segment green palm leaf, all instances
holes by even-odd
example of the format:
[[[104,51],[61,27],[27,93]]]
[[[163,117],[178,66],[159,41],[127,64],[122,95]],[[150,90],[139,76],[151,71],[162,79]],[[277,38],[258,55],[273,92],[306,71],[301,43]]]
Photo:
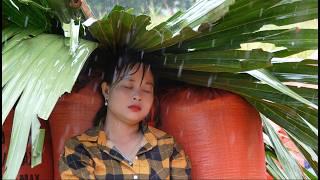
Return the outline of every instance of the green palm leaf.
[[[207,51],[193,52],[181,54],[169,54],[162,57],[162,61],[166,68],[170,68],[190,70],[198,71],[211,72],[239,72],[263,68],[271,66],[270,57],[271,59],[272,54],[261,50],[248,51],[236,50],[228,50],[226,51]]]
[[[40,29],[44,31],[50,29],[51,27],[49,14],[45,13],[50,11],[50,8],[48,6],[48,2],[45,0],[3,0],[2,4],[3,6],[3,14],[2,18],[4,18],[8,20],[16,25],[20,27],[29,28],[35,28]]]
[[[278,164],[276,164],[275,160],[272,158],[277,157],[269,152],[271,151],[269,151],[267,149],[266,153],[267,171],[270,172],[271,175],[276,179],[288,179],[287,175],[286,175]]]
[[[265,116],[261,115],[262,122],[263,122],[266,134],[270,137],[271,142],[277,154],[279,160],[283,166],[285,173],[289,179],[303,179],[303,176],[297,163],[287,150],[282,144],[276,133],[271,125],[269,121]]]
[[[266,84],[262,84],[257,80],[245,74],[240,74],[218,73],[214,74],[201,72],[187,71],[183,71],[181,75],[178,78],[178,70],[163,71],[161,76],[198,85],[212,87],[231,91],[244,97],[261,112],[285,129],[290,131],[299,139],[303,141],[317,151],[317,136],[313,133],[305,122],[306,119],[311,124],[316,127],[318,126],[317,117],[319,113],[315,110],[310,108],[299,101],[276,90]],[[305,98],[313,98],[310,92],[302,96]],[[282,112],[281,114],[275,113],[273,111]],[[313,93],[317,93],[316,89]],[[288,116],[289,111],[291,114]],[[310,89],[304,88],[306,90]]]
[[[167,52],[170,52],[170,48],[188,49],[193,48],[197,49],[198,46],[205,46],[210,49],[213,45],[216,48],[223,46],[224,49],[233,48],[246,41],[259,41],[259,42],[265,38],[267,40],[273,37],[278,39],[276,40],[283,40],[276,37],[284,34],[282,37],[287,39],[289,35],[285,35],[284,33],[290,33],[290,31],[284,30],[260,32],[255,32],[258,30],[264,25],[268,24],[285,25],[304,21],[316,18],[317,14],[317,1],[313,0],[307,2],[306,4],[305,1],[300,1],[274,6],[281,1],[277,0],[267,1],[266,2],[258,0],[254,1],[250,1],[238,0],[230,7],[230,11],[221,19],[215,23],[209,26],[208,31],[209,32],[201,33],[189,40],[182,42],[179,40],[176,41],[176,45],[168,47],[163,45],[162,47],[167,47]],[[148,51],[156,50],[156,48],[148,49]],[[295,33],[299,36],[305,36],[303,32],[301,35]],[[317,36],[316,34],[312,34],[309,36]],[[249,12],[246,10],[250,8]],[[196,46],[198,42],[200,45]],[[295,34],[292,31],[291,34]]]
[[[267,1],[259,0],[225,0],[209,1],[201,0],[185,12],[178,12],[166,21],[148,31],[147,27],[150,23],[150,17],[143,15],[133,15],[132,11],[116,5],[111,12],[101,19],[92,24],[89,28],[92,35],[108,50],[116,56],[124,47],[142,51],[141,56],[157,64],[160,76],[193,84],[227,90],[240,95],[252,104],[263,115],[285,129],[316,172],[317,153],[318,121],[317,61],[308,59],[303,59],[299,61],[287,61],[287,56],[309,50],[317,49],[317,29],[286,28],[267,30],[262,29],[264,25],[272,24],[280,26],[293,24],[317,18],[317,0],[271,0]],[[47,29],[47,16],[42,14],[40,19],[31,18],[33,11],[52,13],[47,8],[46,1],[34,1],[44,7],[39,9],[22,9],[18,10],[7,0],[2,3],[11,10],[5,11],[5,17],[11,24],[2,31],[3,37],[1,42],[5,45],[2,50],[3,62],[3,95],[6,99],[2,116],[3,121],[21,93],[22,95],[17,106],[17,113],[15,117],[15,132],[19,128],[32,126],[37,130],[36,114],[43,118],[47,119],[59,96],[65,92],[69,92],[86,58],[94,48],[94,44],[82,41],[90,49],[87,53],[83,52],[80,64],[74,69],[60,71],[52,66],[56,59],[48,57],[46,63],[42,62],[43,67],[31,73],[30,68],[39,63],[36,54],[41,55],[42,48],[36,46],[32,50],[23,48],[26,42],[36,41],[38,36],[49,38],[49,35],[38,35]],[[290,171],[299,171],[292,163],[292,158],[285,155],[279,142],[273,139],[272,143],[275,151],[267,150],[266,155],[267,166],[274,176],[280,178],[302,178],[302,173]],[[269,43],[285,49],[274,52],[269,52],[261,49],[251,50],[240,49],[243,43]],[[27,111],[28,103],[34,101],[31,97],[52,97],[42,105],[39,101],[34,108]],[[56,43],[52,43],[51,49],[63,49],[63,40],[55,36]],[[55,77],[45,82],[39,80],[45,69]],[[26,15],[30,15],[30,27],[21,32],[16,26],[24,28]],[[285,168],[284,172],[273,161],[273,156],[279,156],[281,165]],[[30,128],[26,128],[15,135],[17,137],[28,134]],[[65,4],[52,5],[54,1],[50,1],[53,8],[58,12],[57,7],[65,7]],[[72,79],[58,83],[64,76],[73,77]],[[62,23],[72,16],[68,15],[59,18]],[[30,117],[28,121],[20,122],[19,119],[24,116]],[[27,59],[34,61],[26,65],[22,65]],[[268,136],[272,135],[272,128],[268,128]],[[63,61],[70,63],[72,57],[68,56],[70,60]],[[19,141],[19,145],[24,143],[24,140]],[[17,172],[15,168],[10,174]],[[22,57],[21,61],[14,60]],[[12,163],[19,163],[18,159]],[[23,115],[18,113],[29,112]]]
[[[264,126],[264,131],[267,132],[264,136],[265,146],[266,152],[267,170],[277,179],[288,179],[288,177],[285,172],[284,174],[283,168],[284,166],[279,161],[280,157],[288,157],[284,160],[288,162],[290,161],[294,161],[292,154],[288,152],[286,147],[279,143],[281,143],[278,136],[272,128],[271,123],[272,123],[269,119],[262,115],[261,115],[263,120]],[[305,149],[308,149],[308,152],[303,152],[303,154],[306,158],[306,159],[310,158],[311,155],[312,157],[312,162],[317,161],[318,157],[314,152],[303,143],[299,141],[299,145],[305,146]],[[301,173],[305,173],[303,179],[317,179],[317,178],[314,173],[314,172],[311,172],[303,167],[302,168],[300,164],[298,164],[300,169],[302,169]],[[297,167],[294,167],[296,163],[293,162],[286,166],[291,166],[291,169]],[[291,137],[289,132],[289,136],[291,140],[295,141],[298,139],[292,139],[293,135]],[[317,165],[313,164],[315,170],[316,169],[317,170]],[[275,144],[279,144],[277,145],[275,147]],[[319,171],[316,171],[317,174],[318,172]]]
[[[3,76],[2,105],[3,109],[2,116],[2,125],[8,113],[18,99],[19,101],[16,107],[15,112],[12,131],[12,136],[9,148],[4,178],[15,178],[22,162],[26,147],[30,128],[32,125],[32,139],[33,145],[38,135],[37,131],[38,116],[43,119],[48,119],[51,112],[59,97],[66,92],[70,92],[73,85],[85,61],[93,50],[96,48],[96,43],[81,40],[75,56],[69,53],[69,48],[65,45],[63,36],[45,34],[41,34],[33,38],[21,41],[20,43],[3,54]],[[34,153],[38,149],[33,149]]]
[[[298,140],[296,137],[291,134],[292,133],[287,132],[290,138],[296,145],[307,160],[314,171],[318,174],[318,156],[316,152],[315,152],[308,146],[303,142]],[[307,175],[309,174],[307,173],[306,173]],[[316,179],[314,178],[313,178],[311,179]],[[318,136],[318,133],[317,134]]]
[[[6,52],[12,48],[13,47],[17,46],[22,40],[31,38],[32,36],[36,36],[43,32],[43,30],[42,29],[34,28],[26,28],[26,29],[18,27],[14,25],[12,25],[13,27],[9,26],[11,27],[6,28],[7,32],[6,31],[1,34],[4,36],[3,42],[5,46],[4,46],[2,50],[2,54]],[[9,39],[11,39],[10,41],[6,41]]]
[[[308,49],[317,49],[317,34],[318,30],[312,29],[301,29],[291,28],[293,29],[275,30],[267,30],[255,32],[237,34],[236,32],[220,33],[213,33],[197,38],[184,42],[166,49],[166,53],[175,52],[183,53],[188,52],[188,49],[193,49],[197,51],[219,50],[234,49],[240,48],[240,44],[244,43],[261,42],[266,43],[270,43],[274,44],[278,46],[282,46],[286,47],[291,51],[295,50],[299,52]]]
[[[110,13],[100,20],[91,25],[89,28],[92,34],[103,44],[108,47],[121,47],[126,45],[134,49],[142,49],[146,50],[151,47],[159,45],[163,46],[169,42],[165,43],[166,40],[171,41],[172,36],[180,32],[181,29],[186,28],[194,28],[205,22],[213,23],[222,17],[227,12],[228,8],[234,1],[232,0],[220,0],[216,1],[200,1],[196,3],[184,13],[179,11],[165,22],[162,23],[150,30],[146,30],[146,28],[150,23],[151,18],[145,15],[136,16],[127,11],[122,7],[116,5]],[[188,33],[187,35],[182,35],[177,39],[180,41],[193,37],[197,33],[193,34]],[[182,32],[195,32],[192,30],[186,30]],[[196,11],[198,15],[194,15]]]
[[[267,68],[272,74],[274,76],[282,82],[292,82],[309,84],[313,85],[317,85],[318,83],[318,79],[317,75],[318,73],[318,69],[316,68],[318,65],[318,60],[306,59],[301,61],[295,62],[289,62],[281,63],[281,59],[279,63],[273,63],[272,67]],[[317,105],[317,102],[313,102],[316,103]]]
[[[318,108],[318,106],[307,100],[296,93],[288,88],[288,87],[284,85],[273,76],[267,70],[263,69],[260,69],[256,70],[248,71],[247,73],[260,80],[261,80],[262,83],[265,83],[274,88],[291,97],[296,99],[301,102],[317,110]]]

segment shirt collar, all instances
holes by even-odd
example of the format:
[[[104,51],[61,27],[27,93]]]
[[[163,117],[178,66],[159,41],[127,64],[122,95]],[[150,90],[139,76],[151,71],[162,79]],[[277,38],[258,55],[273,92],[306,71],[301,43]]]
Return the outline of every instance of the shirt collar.
[[[81,141],[92,141],[97,142],[97,144],[102,146],[105,147],[112,148],[112,143],[107,140],[108,138],[103,128],[96,127],[89,130],[85,133],[77,137]],[[157,144],[157,138],[148,127],[143,132],[143,133],[146,143],[144,146],[145,150],[149,150],[156,146]]]

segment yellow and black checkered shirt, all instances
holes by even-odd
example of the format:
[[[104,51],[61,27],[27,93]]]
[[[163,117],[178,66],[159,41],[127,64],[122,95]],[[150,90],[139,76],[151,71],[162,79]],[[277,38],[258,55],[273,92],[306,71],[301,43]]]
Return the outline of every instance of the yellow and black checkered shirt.
[[[59,168],[62,179],[191,179],[191,166],[190,161],[180,146],[176,142],[173,137],[162,131],[149,126],[144,132],[145,145],[139,149],[135,159],[132,163],[126,160],[107,139],[108,139],[104,131],[98,128],[91,128],[84,133],[78,136],[76,136],[66,141],[63,154],[62,155],[59,162]]]

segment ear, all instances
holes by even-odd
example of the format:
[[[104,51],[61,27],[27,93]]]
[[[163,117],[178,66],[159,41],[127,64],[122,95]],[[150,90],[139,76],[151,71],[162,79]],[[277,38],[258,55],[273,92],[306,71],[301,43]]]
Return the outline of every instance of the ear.
[[[105,99],[108,99],[109,95],[109,88],[110,88],[108,84],[105,82],[104,81],[101,85],[101,87],[102,93]]]

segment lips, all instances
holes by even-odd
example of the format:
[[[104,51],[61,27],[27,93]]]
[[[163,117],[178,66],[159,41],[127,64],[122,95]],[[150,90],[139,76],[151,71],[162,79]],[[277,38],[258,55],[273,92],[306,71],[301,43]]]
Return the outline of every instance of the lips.
[[[141,107],[137,105],[131,105],[127,107],[132,111],[135,112],[141,111]]]

